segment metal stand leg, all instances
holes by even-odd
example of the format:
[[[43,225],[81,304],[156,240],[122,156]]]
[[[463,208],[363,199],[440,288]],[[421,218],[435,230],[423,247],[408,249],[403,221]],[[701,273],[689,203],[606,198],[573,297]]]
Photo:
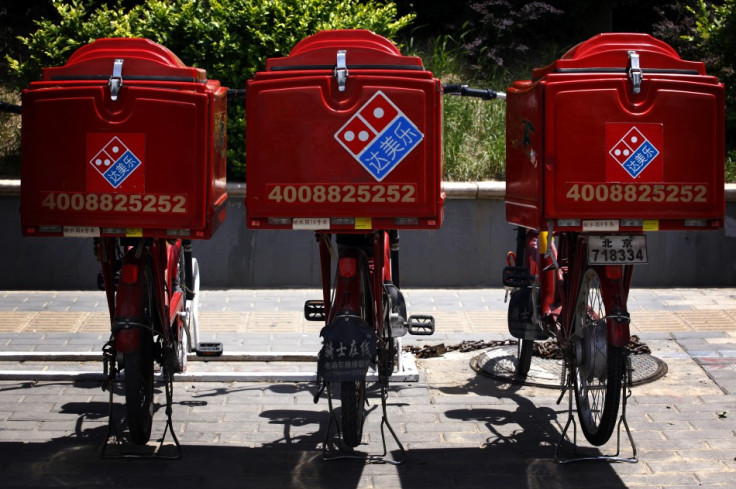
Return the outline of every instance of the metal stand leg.
[[[555,448],[555,462],[562,464],[583,461],[597,461],[638,463],[636,446],[626,418],[626,412],[627,400],[631,396],[632,376],[632,369],[630,357],[627,354],[626,361],[626,368],[622,385],[622,404],[621,415],[617,427],[617,437],[616,452],[610,455],[582,456],[578,456],[577,433],[577,426],[574,419],[573,408],[573,383],[572,374],[573,370],[567,364],[563,368],[563,372],[567,372],[566,379],[563,390],[564,396],[564,389],[568,389],[568,418]],[[572,424],[573,432],[572,442],[574,450],[574,456],[570,458],[561,458],[559,453],[562,445],[566,438],[567,431]],[[621,426],[623,426],[632,449],[632,457],[621,457]]]
[[[323,461],[330,461],[344,459],[357,459],[364,460],[368,463],[385,463],[395,465],[402,465],[406,460],[406,451],[396,434],[388,420],[387,411],[387,405],[388,391],[386,385],[381,384],[382,419],[380,424],[382,439],[383,453],[379,455],[357,454],[349,447],[345,447],[342,440],[339,424],[333,410],[332,397],[330,384],[327,383],[328,404],[330,417],[323,446]],[[386,439],[384,430],[384,426],[388,428],[401,453],[401,458],[398,460],[390,460],[386,458],[388,453],[386,443]],[[334,423],[339,441],[339,448],[330,443],[330,434],[333,423]],[[330,454],[331,451],[337,453],[333,455]]]
[[[174,430],[172,418],[173,408],[173,377],[164,369],[163,376],[166,399],[166,409],[167,421],[163,434],[153,452],[131,451],[142,448],[128,443],[125,438],[119,435],[113,417],[113,410],[114,404],[113,400],[114,390],[117,374],[116,353],[110,341],[103,348],[104,370],[109,375],[103,386],[103,390],[108,389],[109,395],[108,431],[99,456],[104,459],[142,458],[151,458],[171,460],[181,459],[181,447]],[[167,432],[170,432],[174,442],[175,453],[170,455],[162,455],[161,450],[164,446]],[[111,446],[116,446],[118,454],[109,454],[107,449]]]

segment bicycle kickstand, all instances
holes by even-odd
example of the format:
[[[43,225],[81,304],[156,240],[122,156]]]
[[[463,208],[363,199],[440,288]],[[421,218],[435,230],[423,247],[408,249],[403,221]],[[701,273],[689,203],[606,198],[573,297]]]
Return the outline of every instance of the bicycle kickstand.
[[[102,389],[109,389],[108,431],[100,452],[100,457],[104,459],[147,458],[152,458],[168,460],[177,460],[182,457],[180,444],[174,430],[172,418],[173,408],[173,377],[164,371],[163,376],[166,399],[166,413],[167,417],[166,426],[157,446],[152,453],[130,451],[135,449],[119,435],[114,420],[113,411],[114,405],[113,398],[117,374],[118,372],[115,359],[115,353],[110,342],[103,347],[103,354],[104,368],[108,376]],[[162,455],[161,450],[164,446],[167,432],[171,433],[176,451],[171,455]],[[110,445],[117,446],[118,454],[109,454],[107,450]]]
[[[381,431],[383,452],[381,455],[377,455],[357,454],[353,452],[349,452],[343,445],[339,424],[333,410],[331,387],[327,382],[328,407],[330,416],[323,445],[323,461],[330,461],[344,459],[357,459],[364,460],[368,463],[383,463],[395,465],[402,465],[406,460],[406,451],[388,420],[387,413],[387,403],[388,393],[387,386],[381,381],[381,392],[382,418],[380,427]],[[400,460],[390,460],[386,458],[388,453],[384,426],[387,427],[398,447],[401,455]],[[336,455],[329,455],[330,447],[330,435],[333,422],[337,431],[340,447],[331,449],[340,453]]]
[[[627,421],[626,414],[627,400],[632,394],[631,389],[633,382],[633,371],[630,356],[626,355],[626,368],[623,374],[621,415],[616,428],[617,432],[616,453],[609,455],[604,454],[587,456],[578,456],[577,433],[577,425],[574,419],[573,408],[573,387],[572,370],[567,363],[563,364],[563,374],[564,379],[563,395],[566,388],[568,396],[568,418],[555,448],[555,461],[560,464],[584,461],[596,461],[638,463],[636,445]],[[563,443],[567,438],[567,431],[572,424],[573,430],[572,440],[574,456],[569,458],[562,458],[559,453]],[[621,428],[622,424],[624,428],[632,450],[632,457],[621,457]]]

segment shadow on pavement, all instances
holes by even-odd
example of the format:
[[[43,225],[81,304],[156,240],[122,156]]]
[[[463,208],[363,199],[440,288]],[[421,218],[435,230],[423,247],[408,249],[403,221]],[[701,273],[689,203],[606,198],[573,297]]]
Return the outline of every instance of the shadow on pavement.
[[[105,461],[98,456],[107,432],[108,403],[102,402],[70,402],[61,406],[61,412],[77,415],[76,424],[70,420],[69,435],[38,443],[0,442],[0,470],[4,488],[55,487],[93,488],[100,487],[152,488],[171,487],[195,487],[199,489],[230,487],[265,488],[331,488],[348,489],[368,487],[391,488],[519,488],[601,488],[622,489],[627,487],[610,464],[603,463],[556,464],[552,458],[561,420],[566,414],[565,410],[538,406],[519,392],[522,387],[499,385],[479,376],[465,385],[442,388],[448,393],[474,393],[497,401],[486,408],[457,408],[444,411],[444,416],[450,420],[478,421],[486,425],[491,434],[482,446],[472,447],[453,445],[409,449],[407,462],[400,466],[369,464],[357,460],[323,461],[321,449],[328,417],[324,410],[268,409],[257,415],[280,427],[248,446],[241,444],[182,442],[182,460],[121,459]],[[378,412],[371,413],[367,427],[371,444],[360,446],[366,450],[381,450],[377,424]],[[308,386],[272,385],[275,402],[280,397],[306,393]],[[200,391],[201,397],[176,404],[202,405],[210,394]],[[390,397],[389,408],[404,404],[400,398]],[[124,415],[122,405],[115,404],[116,414]],[[154,422],[162,423],[162,411]]]

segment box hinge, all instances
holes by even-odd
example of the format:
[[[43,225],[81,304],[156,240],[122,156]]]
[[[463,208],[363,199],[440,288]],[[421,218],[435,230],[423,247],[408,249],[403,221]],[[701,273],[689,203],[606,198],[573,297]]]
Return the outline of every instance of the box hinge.
[[[110,87],[111,100],[115,101],[117,100],[119,91],[123,84],[122,71],[124,59],[115,59],[113,67],[113,73],[109,80],[108,86]]]
[[[627,73],[628,77],[632,84],[633,93],[638,94],[641,90],[642,75],[642,71],[640,67],[639,59],[639,55],[636,51],[630,50],[628,53],[628,60]]]
[[[342,92],[345,91],[345,87],[348,76],[348,70],[346,64],[346,50],[339,50],[337,53],[336,65],[334,71],[334,75],[337,81],[338,85],[338,90]]]

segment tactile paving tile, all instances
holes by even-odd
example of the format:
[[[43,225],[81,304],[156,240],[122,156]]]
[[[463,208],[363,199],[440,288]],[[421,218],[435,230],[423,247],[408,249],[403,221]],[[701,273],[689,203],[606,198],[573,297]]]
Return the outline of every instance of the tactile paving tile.
[[[437,311],[430,313],[435,318],[435,329],[436,333],[459,333],[468,331],[469,325],[464,313],[456,312],[440,312]]]
[[[26,326],[22,332],[63,332],[76,333],[90,314],[89,312],[56,312],[44,311],[37,314]]]
[[[508,320],[506,311],[476,311],[465,313],[471,325],[474,332],[481,333],[504,333],[508,332]]]
[[[22,332],[34,318],[39,313],[35,312],[27,312],[3,311],[0,314],[0,332]]]
[[[291,312],[251,312],[247,325],[247,332],[263,332],[286,333],[300,333],[300,314]]]
[[[723,311],[715,310],[711,310],[701,311],[678,311],[675,314],[688,324],[696,331],[718,331],[731,330],[736,328],[736,324],[732,316]]]
[[[198,318],[198,328],[200,332],[228,332],[237,333],[246,331],[250,313],[244,312],[200,312]]]
[[[103,332],[111,330],[110,316],[108,312],[92,312],[82,323],[77,332]]]
[[[691,331],[692,329],[686,321],[672,312],[666,311],[638,311],[631,313],[631,325],[633,330],[638,330],[638,332],[674,332]]]

